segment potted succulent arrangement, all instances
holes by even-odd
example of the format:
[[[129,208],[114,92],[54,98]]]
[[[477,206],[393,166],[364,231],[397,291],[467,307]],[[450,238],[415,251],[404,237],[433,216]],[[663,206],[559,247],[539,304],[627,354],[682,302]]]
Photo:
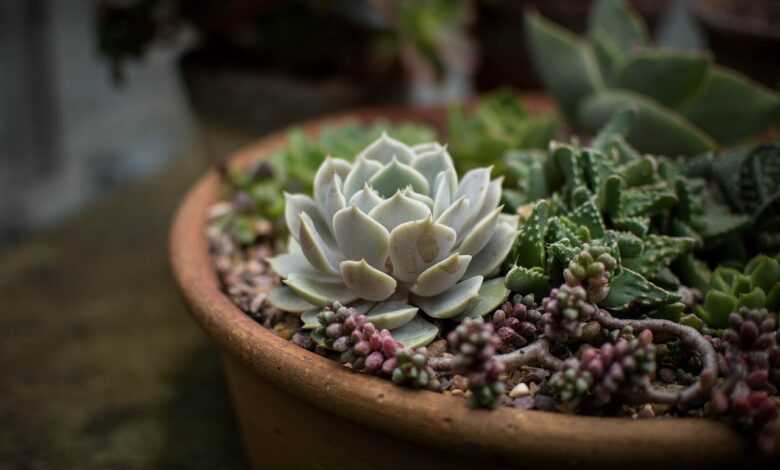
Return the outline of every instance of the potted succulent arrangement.
[[[648,124],[647,106],[618,107],[591,138],[556,134],[554,120],[529,101],[530,113],[498,94],[469,111],[426,109],[352,114],[364,122],[344,125],[343,117],[314,122],[288,140],[280,133],[265,139],[201,181],[188,196],[174,222],[171,245],[174,272],[197,320],[219,345],[250,460],[256,468],[475,468],[486,463],[514,469],[531,466],[677,466],[777,459],[779,447],[780,312],[780,145],[763,144],[680,159],[690,141],[688,132],[648,126],[657,139],[671,141],[672,156],[637,149],[632,143],[648,144],[641,129]],[[451,147],[435,142],[440,136],[454,143]],[[561,104],[565,115],[578,105]],[[689,125],[676,118],[669,121],[681,128]]]

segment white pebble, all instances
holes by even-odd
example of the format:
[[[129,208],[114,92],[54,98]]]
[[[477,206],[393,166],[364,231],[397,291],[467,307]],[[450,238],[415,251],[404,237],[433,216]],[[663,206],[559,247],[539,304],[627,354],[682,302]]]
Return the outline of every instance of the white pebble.
[[[524,383],[519,383],[510,391],[509,395],[511,398],[515,398],[528,395],[530,394],[530,390],[528,386]]]

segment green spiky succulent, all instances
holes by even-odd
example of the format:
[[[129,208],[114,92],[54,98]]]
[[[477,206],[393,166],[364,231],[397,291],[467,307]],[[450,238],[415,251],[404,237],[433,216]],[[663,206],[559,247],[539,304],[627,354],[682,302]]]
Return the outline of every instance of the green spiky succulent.
[[[629,104],[639,110],[639,124],[626,139],[642,151],[670,155],[695,155],[723,145],[732,145],[761,132],[780,121],[780,95],[731,70],[713,64],[709,54],[674,49],[676,45],[661,38],[657,47],[653,47],[641,17],[623,0],[598,0],[591,12],[587,37],[580,38],[533,12],[526,16],[526,30],[536,67],[549,93],[555,97],[570,124],[585,132],[596,132],[618,110]]]
[[[342,159],[327,158],[316,172],[312,197],[301,194],[286,194],[285,220],[292,236],[288,252],[270,259],[270,265],[284,280],[284,286],[276,288],[269,297],[271,304],[287,312],[301,313],[317,309],[335,301],[346,305],[355,304],[366,312],[367,319],[377,327],[393,330],[410,327],[436,330],[434,326],[420,318],[412,322],[420,309],[431,318],[452,318],[480,305],[495,290],[483,279],[497,274],[516,237],[517,218],[500,214],[501,179],[490,180],[491,168],[479,168],[469,172],[459,181],[451,158],[444,147],[433,142],[410,147],[384,134],[359,154],[353,165]],[[502,297],[495,300],[494,306],[502,301],[506,291],[497,290]]]
[[[751,260],[743,271],[723,266],[718,267],[711,276],[709,287],[704,299],[704,303],[697,309],[696,314],[710,326],[717,328],[727,328],[729,320],[729,315],[743,307],[750,309],[766,309],[771,312],[776,313],[780,312],[780,257],[774,258],[764,255],[759,255]]]

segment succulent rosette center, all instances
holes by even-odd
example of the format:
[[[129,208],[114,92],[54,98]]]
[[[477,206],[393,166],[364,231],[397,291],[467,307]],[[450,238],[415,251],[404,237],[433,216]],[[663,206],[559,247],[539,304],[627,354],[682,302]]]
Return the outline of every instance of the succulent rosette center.
[[[484,278],[497,275],[502,262],[509,252],[517,233],[517,218],[501,214],[502,178],[491,180],[491,168],[478,168],[466,173],[460,181],[446,148],[438,143],[426,143],[411,147],[384,134],[356,156],[354,163],[328,157],[316,172],[313,195],[286,194],[285,219],[291,235],[287,252],[270,259],[271,266],[283,279],[284,285],[277,288],[268,296],[273,306],[292,313],[313,312],[334,301],[355,307],[378,327],[395,330],[414,322],[416,332],[436,329],[417,315],[419,309],[432,318],[450,318],[465,314],[477,304]]]

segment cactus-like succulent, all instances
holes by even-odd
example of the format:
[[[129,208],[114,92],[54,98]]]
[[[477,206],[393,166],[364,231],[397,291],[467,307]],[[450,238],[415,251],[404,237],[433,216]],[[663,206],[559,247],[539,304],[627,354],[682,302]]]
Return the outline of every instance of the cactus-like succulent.
[[[556,97],[570,124],[582,130],[595,133],[616,111],[628,105],[638,109],[640,124],[628,134],[628,140],[643,152],[677,155],[695,155],[723,145],[731,145],[762,132],[780,120],[780,95],[731,70],[713,64],[709,54],[680,50],[662,37],[657,48],[652,47],[645,24],[625,0],[598,0],[591,13],[587,37],[583,39],[533,13],[526,16],[526,30],[536,67],[549,93]]]
[[[717,268],[713,273],[710,279],[709,288],[705,295],[703,304],[697,308],[696,314],[710,326],[717,328],[725,328],[728,324],[731,313],[743,307],[754,309],[760,309],[765,308],[776,315],[780,310],[780,258],[774,258],[763,255],[759,255],[751,260],[743,271],[723,266]]]
[[[455,356],[453,371],[464,376],[468,379],[468,385],[472,395],[471,402],[474,407],[492,408],[497,406],[505,391],[505,385],[500,376],[504,371],[504,365],[495,358],[496,349],[501,342],[494,332],[492,324],[483,322],[479,319],[473,319],[467,318],[454,330],[447,336],[448,343]]]
[[[520,295],[514,295],[511,300],[506,302],[492,314],[491,322],[500,341],[497,346],[498,353],[507,353],[532,343],[542,332],[541,324],[542,316],[532,294],[524,296]]]
[[[301,313],[338,301],[345,305],[359,303],[375,327],[395,330],[410,324],[420,309],[432,318],[451,318],[466,312],[477,303],[484,278],[496,274],[510,249],[516,234],[516,219],[500,214],[501,179],[490,180],[491,167],[471,170],[459,181],[451,158],[443,146],[431,143],[410,147],[384,134],[360,153],[353,165],[344,160],[329,158],[321,165],[314,180],[313,198],[299,193],[286,195],[285,218],[292,237],[288,251],[269,260],[271,266],[283,279],[285,286],[277,288],[269,297],[271,304],[286,312]],[[423,328],[433,328],[423,321]]]
[[[565,361],[563,368],[550,379],[550,385],[567,408],[576,409],[585,398],[590,398],[592,406],[601,406],[610,402],[614,393],[622,389],[641,386],[654,375],[656,366],[653,336],[649,330],[645,330],[636,337],[629,339],[621,337],[614,343],[606,343],[599,348],[587,347],[581,353],[579,359],[573,358]]]

